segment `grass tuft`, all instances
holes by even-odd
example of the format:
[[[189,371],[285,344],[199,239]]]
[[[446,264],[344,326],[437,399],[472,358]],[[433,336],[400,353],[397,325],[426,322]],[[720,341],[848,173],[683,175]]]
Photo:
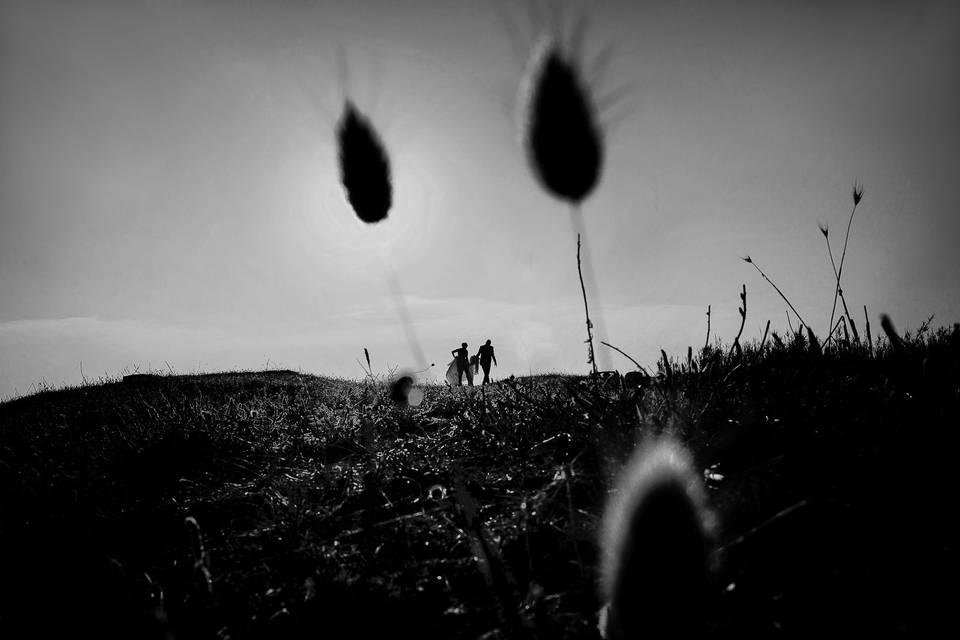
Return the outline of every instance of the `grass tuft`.
[[[771,331],[763,348],[744,340],[741,355],[717,344],[675,360],[665,353],[659,371],[624,381],[553,375],[506,380],[475,393],[425,385],[419,407],[395,404],[387,378],[342,381],[281,372],[156,377],[45,392],[0,405],[0,637],[28,624],[37,636],[223,638],[308,637],[320,630],[333,637],[477,638],[482,637],[596,638],[604,550],[600,531],[609,492],[636,443],[667,437],[684,447],[720,521],[701,618],[707,634],[753,636],[773,628],[805,636],[829,626],[872,634],[895,627],[917,635],[949,623],[952,533],[951,491],[956,435],[948,426],[960,420],[960,329],[931,331],[927,322],[919,330],[821,349],[803,332],[781,337]]]

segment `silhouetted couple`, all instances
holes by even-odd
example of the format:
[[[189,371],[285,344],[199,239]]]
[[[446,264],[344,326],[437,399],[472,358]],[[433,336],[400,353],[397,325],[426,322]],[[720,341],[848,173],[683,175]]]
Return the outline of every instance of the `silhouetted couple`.
[[[451,350],[454,360],[448,369],[447,378],[452,387],[455,378],[457,386],[462,386],[465,373],[469,385],[473,387],[473,378],[478,372],[478,366],[483,369],[484,375],[482,384],[488,384],[491,364],[497,365],[494,349],[491,344],[491,340],[488,339],[485,344],[480,347],[477,353],[471,357],[467,349],[467,342],[462,343],[459,349]]]

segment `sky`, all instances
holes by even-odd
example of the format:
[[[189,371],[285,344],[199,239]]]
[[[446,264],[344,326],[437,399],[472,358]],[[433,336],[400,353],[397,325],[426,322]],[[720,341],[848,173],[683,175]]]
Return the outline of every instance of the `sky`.
[[[881,312],[890,314],[899,330],[915,328],[932,314],[934,327],[960,321],[960,190],[960,2],[685,0],[566,2],[487,0],[279,1],[0,0],[0,399],[140,371],[185,373],[276,368],[359,379],[365,346],[377,374],[435,364],[421,379],[441,380],[453,348],[492,339],[499,363],[493,377],[555,371],[587,373],[585,332],[570,206],[543,192],[526,163],[522,142],[522,83],[532,48],[554,29],[568,34],[579,18],[587,25],[580,60],[604,131],[605,162],[600,182],[580,210],[595,280],[587,292],[599,336],[649,366],[663,349],[679,356],[704,344],[711,305],[711,340],[731,341],[739,328],[739,288],[748,288],[745,338],[759,338],[768,319],[772,330],[787,331],[787,305],[742,257],[750,254],[818,333],[826,333],[833,299],[833,274],[818,223],[828,225],[834,251],[839,253],[851,208],[851,186],[858,179],[866,190],[853,221],[843,274],[844,293],[860,327],[865,305],[876,335]],[[334,130],[346,97],[368,115],[388,148],[395,200],[387,221],[369,227],[354,217],[340,186]],[[627,371],[629,360],[597,343],[599,366]],[[403,329],[397,290],[427,362],[421,364]]]

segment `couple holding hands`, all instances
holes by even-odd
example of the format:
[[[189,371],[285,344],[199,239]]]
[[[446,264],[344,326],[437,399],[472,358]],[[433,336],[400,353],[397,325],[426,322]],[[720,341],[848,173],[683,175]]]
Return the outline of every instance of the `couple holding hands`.
[[[482,368],[484,373],[483,384],[488,384],[491,364],[498,365],[490,339],[480,347],[476,355],[469,356],[466,342],[462,343],[461,347],[451,352],[454,357],[447,370],[446,379],[450,386],[462,386],[464,373],[466,375],[469,386],[473,386],[473,377],[478,374],[478,366]]]

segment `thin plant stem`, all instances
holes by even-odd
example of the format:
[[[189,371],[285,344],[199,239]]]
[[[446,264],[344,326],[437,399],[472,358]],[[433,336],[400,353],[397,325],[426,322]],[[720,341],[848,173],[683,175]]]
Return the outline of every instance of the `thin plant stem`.
[[[591,319],[589,313],[585,281],[588,285],[596,302],[599,298],[587,237],[582,218],[582,213],[578,205],[573,205],[570,211],[570,217],[573,230],[577,237],[577,255],[578,271],[584,302],[588,339],[588,350],[593,373],[597,373],[598,367],[596,359],[598,355],[603,361],[603,370],[609,370],[609,360],[605,352],[598,354],[594,351],[593,342],[594,328],[599,336],[605,336],[602,310],[598,310],[596,316],[596,324]],[[581,257],[581,242],[584,248],[582,259]]]
[[[839,328],[840,330],[841,321],[842,317],[841,319],[838,319],[834,326],[832,328],[828,337],[828,341],[833,335],[837,334]]]
[[[824,233],[825,240],[835,279],[835,280],[839,280],[838,269],[832,253],[832,249],[827,234]],[[831,316],[830,323],[828,326],[829,334],[823,346],[825,346],[832,340],[834,332],[832,330],[833,324]]]
[[[807,325],[790,301],[786,297],[776,284],[772,282],[753,260],[750,256],[746,256],[743,260],[754,266],[754,267],[760,274],[777,292],[797,317],[803,327],[807,327]]]
[[[722,552],[741,544],[746,540],[762,530],[799,509],[811,503],[813,497],[807,497],[795,503],[775,514],[763,522],[732,541],[719,548],[718,551]]]
[[[837,282],[837,290],[835,293],[834,308],[831,315],[830,326],[832,326],[833,320],[833,314],[835,310],[837,293],[843,306],[845,316],[853,331],[855,337],[859,342],[859,337],[856,331],[855,324],[850,316],[843,291],[840,285],[840,273],[834,258],[828,236],[824,231],[825,240],[834,275]],[[834,333],[832,331],[824,343],[825,348],[833,337]],[[849,233],[849,224],[848,226],[848,235]],[[852,221],[852,213],[851,215],[851,223]],[[845,242],[844,251],[846,247]]]
[[[627,358],[636,365],[639,370],[646,373],[646,369],[636,360],[632,357],[617,347],[613,345],[601,340],[600,343],[616,351]]]
[[[709,341],[711,329],[711,305],[709,305],[706,313],[707,321],[707,330],[705,342],[703,350],[706,350],[709,344]]]
[[[585,311],[587,336],[588,352],[588,360],[592,367],[592,373],[596,375],[598,371],[596,362],[595,351],[593,345],[593,337],[592,333],[593,325],[590,319],[588,304],[581,266],[581,238],[579,233],[577,236],[577,263],[580,282],[583,296]]]
[[[427,361],[416,331],[412,318],[407,307],[404,294],[398,278],[390,262],[385,248],[381,246],[379,254],[396,309],[405,333],[408,345],[415,358],[418,370],[427,368]]]
[[[854,204],[851,210],[847,228],[839,267],[836,271],[836,282],[835,295],[832,307],[830,320],[828,326],[832,328],[838,298],[841,294],[841,279],[849,237],[853,219],[859,203],[859,199],[855,198]]]
[[[740,296],[742,302],[742,306],[738,308],[738,311],[741,316],[741,324],[737,335],[735,338],[730,350],[731,355],[735,349],[742,357],[742,348],[739,341],[744,329],[747,308],[745,283],[743,284]]]
[[[766,323],[765,329],[763,333],[762,339],[757,351],[757,358],[759,359],[763,351],[767,337],[769,332],[770,324],[769,318]]]

